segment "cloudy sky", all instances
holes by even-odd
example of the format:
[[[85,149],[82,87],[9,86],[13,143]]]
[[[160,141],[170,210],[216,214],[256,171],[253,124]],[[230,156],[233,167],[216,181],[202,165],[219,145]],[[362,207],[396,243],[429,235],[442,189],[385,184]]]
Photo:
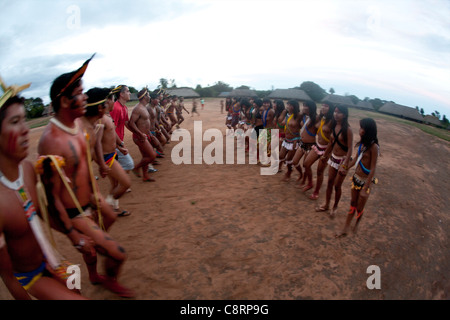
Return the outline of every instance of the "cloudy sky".
[[[96,53],[84,77],[85,87],[118,85],[123,83],[139,89],[147,85],[151,90],[158,86],[160,78],[174,79],[177,86],[195,87],[199,84],[204,87],[222,81],[233,87],[245,85],[258,90],[298,87],[303,81],[313,81],[326,90],[333,88],[338,95],[353,94],[360,98],[381,98],[411,107],[420,106],[428,114],[436,110],[450,118],[450,0],[392,0],[386,1],[318,0],[131,0],[127,1],[107,0],[86,1],[46,0],[0,0],[0,74],[7,84],[21,84],[32,81],[32,86],[23,95],[27,97],[39,97],[49,103],[49,87],[56,76],[77,69],[87,58]]]

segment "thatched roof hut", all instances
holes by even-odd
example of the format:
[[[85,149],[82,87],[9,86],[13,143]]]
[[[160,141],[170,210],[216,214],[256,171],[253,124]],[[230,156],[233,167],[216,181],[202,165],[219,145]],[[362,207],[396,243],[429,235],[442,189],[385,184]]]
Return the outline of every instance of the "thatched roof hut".
[[[195,97],[197,98],[201,96],[191,88],[183,87],[184,88],[180,88],[166,89],[166,92],[170,95],[175,95],[179,97],[189,98],[193,98]]]
[[[386,102],[378,111],[380,112],[396,116],[410,120],[421,122],[424,120],[422,116],[417,110],[417,109],[397,104],[393,102]]]
[[[220,97],[224,97],[225,98],[230,96],[230,92],[222,92],[217,96]]]
[[[330,102],[336,105],[342,105],[348,107],[356,107],[355,105],[350,98],[351,97],[345,96],[344,96],[333,94],[329,94],[331,95],[328,95],[321,100],[321,102]]]
[[[137,93],[131,93],[130,96],[130,101],[137,101],[138,99]]]
[[[423,119],[424,123],[440,127],[444,127],[443,126],[440,120],[436,117],[432,115],[426,115]]]
[[[357,108],[365,110],[370,110],[374,111],[375,110],[371,102],[367,101],[359,101],[356,105]]]
[[[312,100],[306,92],[300,89],[277,89],[273,91],[268,95],[268,98],[275,99],[291,100],[306,101],[312,101]]]
[[[250,98],[254,98],[258,97],[255,91],[254,90],[246,89],[233,89],[229,94],[230,97]]]

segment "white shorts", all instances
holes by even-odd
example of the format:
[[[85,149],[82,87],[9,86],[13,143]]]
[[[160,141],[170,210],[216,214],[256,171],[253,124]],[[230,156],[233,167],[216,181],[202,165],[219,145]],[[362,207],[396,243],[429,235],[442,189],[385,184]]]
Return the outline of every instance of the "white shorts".
[[[116,148],[117,156],[117,160],[123,168],[126,171],[133,170],[134,168],[134,163],[133,159],[129,153],[126,155],[122,154],[118,148]]]

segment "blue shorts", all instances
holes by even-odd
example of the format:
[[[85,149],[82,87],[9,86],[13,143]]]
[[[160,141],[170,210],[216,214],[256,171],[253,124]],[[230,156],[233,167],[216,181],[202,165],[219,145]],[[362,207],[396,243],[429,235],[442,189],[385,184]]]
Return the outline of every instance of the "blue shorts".
[[[122,154],[119,149],[116,149],[117,154],[117,158],[116,159],[120,164],[125,171],[133,170],[134,168],[134,161],[130,154],[129,153],[126,155]]]

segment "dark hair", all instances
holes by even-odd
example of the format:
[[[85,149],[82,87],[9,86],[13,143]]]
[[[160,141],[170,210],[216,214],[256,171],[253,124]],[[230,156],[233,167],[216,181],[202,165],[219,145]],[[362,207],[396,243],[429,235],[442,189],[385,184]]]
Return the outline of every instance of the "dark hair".
[[[255,104],[260,108],[262,106],[263,102],[260,98],[256,98],[254,101]]]
[[[330,120],[334,120],[333,114],[336,106],[331,102],[326,101],[321,104],[327,105],[329,108],[328,113],[324,115],[325,117],[325,122],[328,122]]]
[[[4,120],[6,116],[6,112],[8,108],[12,105],[16,103],[21,104],[23,105],[25,100],[23,97],[14,96],[10,98],[9,98],[0,109],[0,129],[1,131],[3,120]]]
[[[266,103],[270,103],[270,107],[268,108],[272,108],[272,101],[268,98],[264,98],[263,100],[263,104]]]
[[[343,113],[345,117],[342,123],[342,132],[344,133],[343,137],[346,144],[347,142],[347,132],[349,127],[348,118],[349,114],[348,109],[346,106],[338,104],[334,110],[337,109]],[[337,124],[337,122],[335,121],[333,121],[332,126],[332,128],[333,132],[335,128]]]
[[[241,106],[248,108],[252,107],[251,106],[250,102],[249,101],[249,100],[244,98],[244,99],[241,100]]]
[[[118,100],[120,96],[121,93],[124,92],[125,88],[127,88],[127,86],[125,85],[120,85],[119,88],[120,86],[120,91],[116,92],[115,95],[115,99]]]
[[[55,113],[58,113],[61,105],[60,102],[61,97],[66,97],[71,98],[74,90],[76,88],[80,85],[81,79],[77,80],[69,86],[62,92],[61,91],[69,82],[72,78],[75,72],[66,73],[61,75],[54,80],[51,87],[50,92],[50,97],[52,102],[52,106]]]
[[[90,104],[98,102],[108,98],[110,95],[111,90],[107,88],[102,88],[96,87],[87,91],[86,93],[87,97],[88,95],[87,104]],[[99,104],[94,104],[96,105],[88,106],[86,108],[86,112],[84,116],[89,117],[95,116],[99,114],[98,108]]]
[[[310,122],[308,126],[309,127],[311,128],[315,126],[316,122],[317,112],[317,107],[315,102],[310,100],[306,101],[303,104],[307,106],[309,110],[309,114]]]
[[[294,112],[293,110],[294,117],[295,119],[300,111],[299,102],[296,100],[289,100],[287,103],[292,106],[293,106]]]
[[[361,138],[361,140],[356,144],[358,145],[362,144],[368,149],[373,143],[378,144],[377,131],[377,126],[375,121],[371,118],[364,118],[360,120],[360,127],[364,130],[364,134]]]
[[[275,105],[275,117],[278,118],[285,109],[285,106],[283,101],[279,99],[278,99],[274,101]]]

